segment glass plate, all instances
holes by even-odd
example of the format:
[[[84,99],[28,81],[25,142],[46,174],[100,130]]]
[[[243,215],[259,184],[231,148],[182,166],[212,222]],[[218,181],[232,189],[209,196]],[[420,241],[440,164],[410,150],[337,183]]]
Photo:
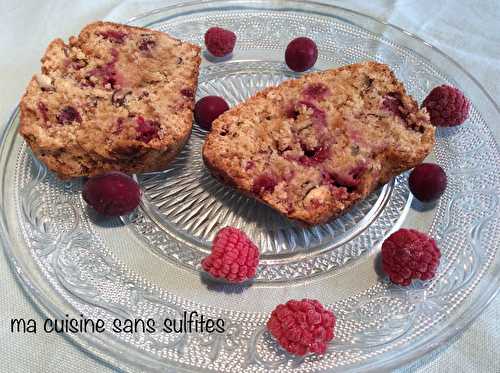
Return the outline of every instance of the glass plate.
[[[223,95],[232,106],[263,88],[294,76],[282,62],[284,49],[292,38],[306,34],[317,42],[320,52],[316,70],[372,59],[389,64],[419,102],[432,87],[446,82],[460,87],[472,101],[470,120],[458,128],[438,129],[436,147],[430,159],[445,168],[450,182],[445,194],[435,206],[422,206],[412,199],[407,187],[407,175],[401,175],[333,222],[309,229],[294,225],[268,208],[233,191],[214,180],[205,170],[199,151],[206,133],[195,125],[190,142],[167,171],[137,177],[145,193],[139,211],[121,219],[102,220],[86,208],[81,196],[81,180],[61,183],[32,156],[16,132],[19,114],[17,109],[2,134],[0,147],[1,190],[1,242],[22,285],[46,315],[57,318],[71,316],[105,320],[107,332],[68,334],[71,339],[104,360],[127,371],[278,371],[367,370],[395,367],[416,358],[443,343],[473,320],[494,296],[499,287],[499,230],[500,152],[490,129],[498,125],[499,109],[488,95],[468,73],[438,50],[402,30],[353,11],[327,5],[289,1],[206,1],[168,7],[134,18],[129,23],[165,31],[173,36],[202,45],[204,31],[216,24],[235,31],[239,38],[232,58],[215,62],[204,54],[197,98],[210,94]],[[324,356],[291,357],[275,344],[264,328],[269,314],[278,303],[303,297],[320,299],[338,318],[335,336]],[[415,283],[408,289],[390,285],[380,272],[378,251],[383,238],[402,225],[428,231],[437,241],[443,254],[438,277],[428,283]],[[225,224],[243,228],[262,249],[262,263],[252,286],[231,286],[207,280],[200,272],[200,259],[206,255],[215,232]],[[207,317],[225,319],[225,333],[112,333],[113,319],[155,319],[160,326],[164,318],[182,319],[184,311],[196,311]]]

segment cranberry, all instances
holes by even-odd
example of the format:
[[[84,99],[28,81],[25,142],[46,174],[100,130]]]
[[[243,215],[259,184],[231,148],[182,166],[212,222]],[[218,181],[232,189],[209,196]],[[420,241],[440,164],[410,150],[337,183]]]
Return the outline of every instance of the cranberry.
[[[291,105],[285,109],[285,114],[286,118],[288,118],[296,120],[300,114],[295,105],[291,104],[293,105]]]
[[[194,97],[194,93],[192,89],[190,88],[184,88],[180,91],[183,96],[190,98]]]
[[[395,92],[392,92],[386,95],[385,95],[384,99],[382,103],[383,108],[388,111],[393,113],[395,115],[402,117],[401,109],[399,108],[403,106],[399,93]]]
[[[101,78],[103,82],[103,85],[110,84],[113,88],[117,85],[123,80],[116,68],[115,64],[118,60],[119,56],[118,57],[119,53],[114,47],[111,51],[111,61],[101,66],[99,66],[91,70],[88,77],[85,77],[89,80],[90,76],[96,76]]]
[[[322,100],[329,95],[330,95],[330,90],[325,84],[321,83],[312,83],[305,87],[305,88],[302,93],[306,99],[313,100]]]
[[[221,97],[217,96],[207,96],[196,102],[194,112],[196,122],[203,128],[207,130],[210,130],[212,126],[212,122],[221,114],[229,109],[229,107],[225,100]]]
[[[314,41],[306,37],[300,37],[291,41],[288,45],[286,49],[285,56],[285,61],[289,68],[294,71],[298,72],[302,72],[307,70],[314,66],[316,62],[318,55],[318,50],[316,45]]]
[[[139,186],[132,177],[120,172],[110,172],[105,174],[90,178],[84,185],[82,195],[84,200],[99,213],[105,216],[118,216],[127,214],[133,211],[139,205],[141,194]]]
[[[140,115],[137,119],[137,125],[136,129],[138,133],[137,140],[147,143],[151,141],[155,137],[156,137],[160,128],[160,124],[158,121],[150,120],[146,120]]]
[[[273,192],[275,187],[278,183],[277,184],[276,178],[271,175],[266,174],[262,174],[262,175],[256,177],[253,182],[253,186],[252,189],[253,193],[258,194],[256,195],[261,195],[266,192]]]
[[[150,52],[156,45],[155,39],[147,38],[146,37],[142,39],[138,45],[138,49],[144,52]]]
[[[299,162],[306,166],[310,166],[318,164],[324,162],[328,157],[330,153],[330,150],[328,146],[320,146],[312,150],[304,149],[304,156],[300,157]]]
[[[231,31],[221,28],[217,27],[213,27],[208,29],[204,37],[206,46],[209,52],[213,55],[217,57],[222,57],[229,54],[233,51],[235,45],[236,39],[236,35]]]
[[[58,122],[62,124],[67,124],[75,121],[77,122],[81,122],[81,117],[79,113],[74,107],[70,106],[67,106],[62,109],[57,117]]]
[[[124,40],[127,35],[125,32],[113,30],[108,30],[106,31],[100,32],[99,35],[103,37],[103,38],[119,44],[123,44]]]
[[[447,177],[445,172],[439,165],[430,163],[423,163],[414,168],[409,177],[409,187],[413,195],[419,200],[423,202],[429,202],[437,200],[445,191],[447,184]]]

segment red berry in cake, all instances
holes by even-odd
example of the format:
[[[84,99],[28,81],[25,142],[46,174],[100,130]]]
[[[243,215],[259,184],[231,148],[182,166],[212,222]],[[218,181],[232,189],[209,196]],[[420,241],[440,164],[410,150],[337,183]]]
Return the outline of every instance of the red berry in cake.
[[[444,126],[444,127],[460,125],[468,118],[470,105],[469,101],[459,89],[448,85],[440,85],[442,86],[435,87],[424,100],[422,106],[426,108],[429,113],[431,119],[431,123],[436,126]]]
[[[81,117],[79,113],[74,107],[70,106],[65,106],[60,112],[57,117],[58,122],[62,124],[68,124],[72,122],[80,122],[82,121]]]
[[[154,138],[158,136],[158,134],[160,127],[160,122],[153,120],[145,120],[142,116],[138,116],[136,121],[137,125],[136,130],[138,134],[136,139],[143,142],[148,143]]]
[[[139,204],[141,196],[141,192],[139,186],[132,177],[120,172],[111,172],[90,178],[84,185],[82,195],[84,200],[99,213],[105,216],[113,217],[127,214],[133,211]]]
[[[412,171],[409,177],[409,188],[413,195],[419,200],[423,202],[431,202],[437,200],[445,191],[447,184],[447,177],[445,172],[439,165],[430,163],[424,163],[415,167]]]
[[[252,188],[252,192],[258,195],[261,195],[267,192],[272,192],[277,184],[278,184],[278,181],[274,175],[270,174],[262,174],[254,178]]]
[[[151,52],[156,46],[156,41],[151,38],[151,36],[143,36],[138,45],[138,49],[143,52]]]
[[[386,110],[390,112],[399,117],[403,118],[403,115],[400,108],[403,107],[403,103],[402,103],[400,94],[395,92],[391,92],[385,95],[382,103],[382,107]]]
[[[97,33],[103,37],[103,38],[119,44],[123,44],[125,39],[128,35],[124,32],[110,29],[110,30],[105,31]]]
[[[213,27],[208,29],[204,37],[206,46],[209,52],[213,55],[217,57],[221,57],[225,56],[229,54],[233,51],[235,45],[236,39],[236,34],[231,31],[218,27]]]
[[[304,299],[302,300],[291,300],[284,304],[280,304],[273,310],[270,318],[267,323],[267,328],[271,334],[275,337],[279,344],[290,353],[301,356],[310,353],[324,354],[328,344],[334,337],[334,330],[336,319],[333,313],[322,306],[317,300]]]
[[[301,146],[304,152],[304,156],[299,157],[299,163],[306,166],[311,166],[319,164],[325,161],[329,157],[330,153],[330,148],[326,145],[322,145],[317,147],[313,149],[308,149],[301,144]]]
[[[212,126],[212,122],[220,115],[225,111],[229,110],[229,106],[225,100],[221,97],[217,96],[206,96],[196,102],[194,112],[196,122],[203,128],[207,130],[210,130]]]
[[[291,41],[288,45],[285,52],[285,61],[289,68],[294,71],[298,72],[302,72],[307,70],[314,66],[316,62],[318,55],[318,50],[316,45],[314,41],[306,37],[300,37]]]
[[[400,229],[388,237],[384,242],[382,246],[382,261],[383,269],[393,283],[404,286],[408,286],[413,279],[429,280],[433,278],[438,267],[441,254],[434,240],[425,234],[421,232],[411,229]]]
[[[255,244],[247,237],[245,233],[238,229],[233,227],[224,227],[216,235],[212,243],[212,250],[210,255],[202,260],[202,268],[216,278],[224,279],[224,280],[235,283],[243,282],[254,277],[259,261],[259,251]]]
[[[303,95],[306,100],[315,100],[319,101],[323,100],[331,94],[330,89],[325,84],[321,83],[312,83],[308,85],[307,85],[303,91],[302,92]]]

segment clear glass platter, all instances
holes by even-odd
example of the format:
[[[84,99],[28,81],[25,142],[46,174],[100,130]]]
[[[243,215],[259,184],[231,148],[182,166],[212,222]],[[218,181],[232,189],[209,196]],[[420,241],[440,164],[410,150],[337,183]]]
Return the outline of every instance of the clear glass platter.
[[[221,371],[225,372],[284,371],[290,372],[372,370],[395,367],[415,359],[432,350],[466,327],[492,299],[500,287],[500,171],[500,150],[491,129],[499,125],[499,108],[471,75],[437,49],[405,31],[353,11],[313,2],[285,1],[234,1],[195,2],[159,9],[132,19],[128,23],[163,31],[177,37],[203,46],[203,33],[214,24],[235,31],[239,39],[231,58],[216,62],[204,53],[197,98],[211,94],[224,96],[232,106],[265,87],[296,76],[283,63],[284,48],[292,38],[305,35],[317,41],[320,53],[315,69],[325,69],[369,59],[388,63],[419,103],[435,85],[446,83],[460,87],[472,102],[470,119],[460,127],[438,130],[436,147],[429,159],[440,164],[448,174],[449,186],[440,201],[432,206],[421,206],[409,193],[406,174],[400,175],[340,218],[321,226],[308,229],[291,223],[268,208],[213,180],[203,165],[200,152],[205,132],[195,124],[189,143],[167,171],[137,176],[144,193],[140,208],[128,217],[103,220],[87,209],[81,197],[82,180],[61,182],[33,157],[16,131],[20,117],[17,108],[0,136],[0,168],[1,243],[22,286],[44,314],[51,318],[84,317],[106,321],[106,333],[67,334],[73,341],[105,361],[126,371]],[[299,358],[286,354],[264,330],[268,315],[277,304],[300,298],[317,298],[337,315],[336,336],[325,355]],[[409,289],[391,285],[381,273],[378,255],[382,239],[401,226],[428,231],[437,241],[443,254],[437,278],[427,283],[414,283]],[[210,242],[217,230],[227,225],[243,228],[261,248],[261,265],[252,286],[233,286],[209,281],[200,271],[200,260],[209,252]],[[147,319],[182,318],[183,311],[196,311],[208,317],[225,319],[225,333],[169,334],[163,332],[130,334],[110,332],[114,318]]]

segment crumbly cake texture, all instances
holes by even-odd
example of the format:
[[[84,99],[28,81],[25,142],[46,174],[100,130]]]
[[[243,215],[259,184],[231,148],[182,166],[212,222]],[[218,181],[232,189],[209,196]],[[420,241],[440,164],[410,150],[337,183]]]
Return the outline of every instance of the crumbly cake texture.
[[[323,223],[341,214],[358,201],[366,197],[379,186],[387,182],[394,176],[419,164],[430,152],[435,140],[435,130],[425,109],[420,110],[414,99],[406,94],[404,86],[396,78],[387,65],[369,61],[322,72],[310,73],[298,79],[286,81],[276,87],[268,88],[228,111],[215,120],[203,148],[204,162],[216,177],[267,204],[292,219],[311,225]]]
[[[127,173],[137,173],[164,169],[181,149],[191,134],[194,103],[200,61],[200,47],[173,38],[162,32],[107,22],[95,22],[85,27],[77,37],[71,37],[67,45],[59,38],[50,43],[42,59],[41,72],[32,78],[21,101],[20,132],[36,155],[62,179],[101,174],[108,171],[121,171]]]

